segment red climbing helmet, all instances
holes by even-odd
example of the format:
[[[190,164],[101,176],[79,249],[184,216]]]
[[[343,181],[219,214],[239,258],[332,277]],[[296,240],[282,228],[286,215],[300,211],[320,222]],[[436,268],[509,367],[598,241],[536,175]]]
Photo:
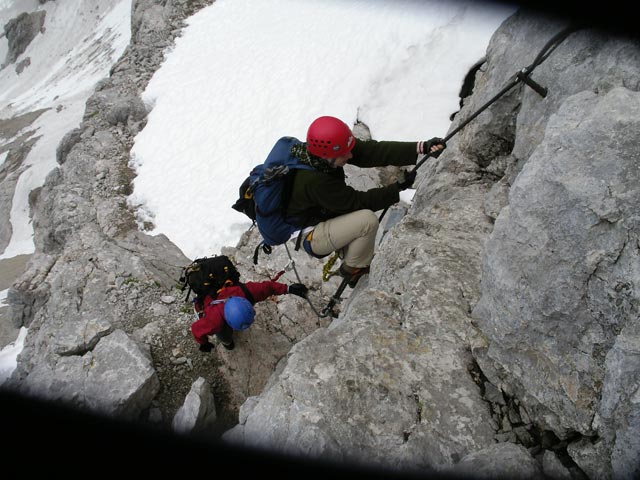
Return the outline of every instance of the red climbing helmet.
[[[339,119],[331,116],[322,116],[313,121],[309,127],[307,133],[307,150],[313,155],[326,159],[336,158],[346,154],[352,150],[355,144],[355,139],[349,127]]]

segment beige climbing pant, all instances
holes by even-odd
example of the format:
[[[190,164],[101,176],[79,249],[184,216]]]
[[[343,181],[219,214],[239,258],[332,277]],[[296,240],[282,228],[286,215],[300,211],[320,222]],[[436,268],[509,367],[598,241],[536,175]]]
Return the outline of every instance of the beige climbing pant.
[[[374,255],[375,241],[379,223],[378,218],[373,211],[364,209],[349,213],[317,224],[314,228],[310,246],[313,252],[318,255],[326,255],[332,252],[342,250],[341,257],[344,263],[350,267],[360,268],[369,266]]]

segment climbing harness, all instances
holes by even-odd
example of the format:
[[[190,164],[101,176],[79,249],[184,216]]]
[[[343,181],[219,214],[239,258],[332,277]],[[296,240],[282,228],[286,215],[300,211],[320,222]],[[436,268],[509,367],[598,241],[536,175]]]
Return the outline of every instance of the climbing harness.
[[[515,73],[502,90],[467,118],[443,139],[444,144],[459,132],[485,110],[521,82],[532,89],[542,97],[546,97],[548,90],[539,84],[531,78],[532,71],[549,56],[556,47],[572,33],[582,27],[575,25],[571,25],[550,39],[530,65]],[[349,283],[350,278],[344,278],[326,306],[319,313],[310,300],[306,299],[313,311],[318,317],[323,318],[329,315],[334,315],[333,308],[340,302],[342,294]],[[330,277],[339,273],[330,270],[340,255],[336,251],[323,267],[323,281],[328,281]],[[284,243],[290,260],[289,264],[294,271],[298,282],[302,283],[286,243]],[[430,157],[430,153],[427,153],[416,165],[411,172],[416,172]],[[383,210],[379,218],[379,222],[387,212],[388,207]]]

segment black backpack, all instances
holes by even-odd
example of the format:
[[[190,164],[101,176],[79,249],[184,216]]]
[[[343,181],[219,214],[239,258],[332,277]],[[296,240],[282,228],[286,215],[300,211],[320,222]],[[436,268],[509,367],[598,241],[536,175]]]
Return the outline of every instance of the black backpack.
[[[219,290],[228,285],[239,285],[240,274],[231,260],[226,255],[217,255],[212,257],[205,257],[197,259],[183,269],[180,279],[182,283],[182,292],[188,287],[187,299],[192,290],[199,298],[203,298],[208,294],[215,298]]]
[[[239,189],[239,195],[238,199],[232,207],[235,210],[246,215],[255,225],[256,221],[256,209],[251,188],[251,183],[252,179],[249,175],[241,185]]]

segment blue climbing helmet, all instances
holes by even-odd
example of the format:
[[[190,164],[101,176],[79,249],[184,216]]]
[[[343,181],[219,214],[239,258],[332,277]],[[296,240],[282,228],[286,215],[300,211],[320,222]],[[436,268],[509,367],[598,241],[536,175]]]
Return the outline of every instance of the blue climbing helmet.
[[[255,311],[251,303],[245,297],[230,297],[225,301],[224,310],[224,316],[227,323],[233,330],[244,330],[250,327],[254,321],[255,315]]]

